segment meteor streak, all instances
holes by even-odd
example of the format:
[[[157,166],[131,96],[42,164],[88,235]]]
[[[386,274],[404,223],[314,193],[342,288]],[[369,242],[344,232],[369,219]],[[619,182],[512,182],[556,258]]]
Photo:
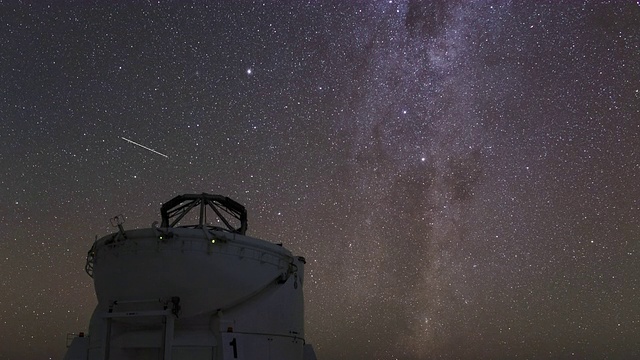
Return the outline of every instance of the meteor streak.
[[[166,158],[168,158],[170,157],[166,155],[155,150],[140,144],[136,142],[131,140],[124,137],[122,137],[120,138],[128,142],[145,149],[162,156]]]

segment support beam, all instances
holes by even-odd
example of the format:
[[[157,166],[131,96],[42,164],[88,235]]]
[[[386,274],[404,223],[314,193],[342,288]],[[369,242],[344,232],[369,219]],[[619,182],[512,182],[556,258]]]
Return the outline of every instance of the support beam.
[[[170,313],[170,314],[166,315],[164,323],[165,323],[165,329],[163,345],[164,347],[164,355],[163,360],[171,360],[172,354],[172,347],[174,335],[174,325],[175,319],[174,315]]]
[[[105,319],[106,323],[106,328],[104,333],[103,350],[102,359],[105,360],[109,360],[111,343],[110,345],[111,336],[112,318],[111,319],[110,317]]]

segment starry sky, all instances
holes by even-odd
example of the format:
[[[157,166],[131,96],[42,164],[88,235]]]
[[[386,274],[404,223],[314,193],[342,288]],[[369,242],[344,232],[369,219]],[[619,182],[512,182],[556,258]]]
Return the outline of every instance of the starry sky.
[[[244,1],[200,2],[0,2],[0,227],[0,359],[61,359],[67,332],[85,331],[96,302],[90,277],[83,272],[86,253],[95,238],[113,232],[108,219],[120,213],[126,217],[125,228],[148,227],[159,215],[160,204],[178,194],[207,192],[229,196],[248,207],[250,235],[278,242],[306,259],[306,336],[320,359],[628,358],[640,356],[640,8],[637,1]],[[167,156],[136,146],[126,138]]]

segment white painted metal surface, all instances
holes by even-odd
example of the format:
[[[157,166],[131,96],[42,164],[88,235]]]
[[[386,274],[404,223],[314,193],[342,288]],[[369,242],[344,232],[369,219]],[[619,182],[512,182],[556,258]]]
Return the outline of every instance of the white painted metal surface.
[[[119,223],[120,231],[97,240],[89,253],[88,266],[93,276],[98,302],[90,323],[89,333],[82,339],[74,339],[64,360],[149,359],[199,360],[254,359],[301,360],[316,358],[308,344],[305,348],[304,329],[303,286],[304,259],[293,255],[281,246],[231,231],[224,231],[210,226],[150,228],[124,231]]]

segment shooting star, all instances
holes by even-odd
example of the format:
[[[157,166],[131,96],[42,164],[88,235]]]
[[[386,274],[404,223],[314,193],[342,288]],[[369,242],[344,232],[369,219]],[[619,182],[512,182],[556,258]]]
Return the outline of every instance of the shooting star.
[[[145,149],[162,156],[166,158],[168,158],[170,157],[166,155],[155,150],[140,144],[136,142],[131,140],[124,137],[122,137],[120,138],[128,142]]]

